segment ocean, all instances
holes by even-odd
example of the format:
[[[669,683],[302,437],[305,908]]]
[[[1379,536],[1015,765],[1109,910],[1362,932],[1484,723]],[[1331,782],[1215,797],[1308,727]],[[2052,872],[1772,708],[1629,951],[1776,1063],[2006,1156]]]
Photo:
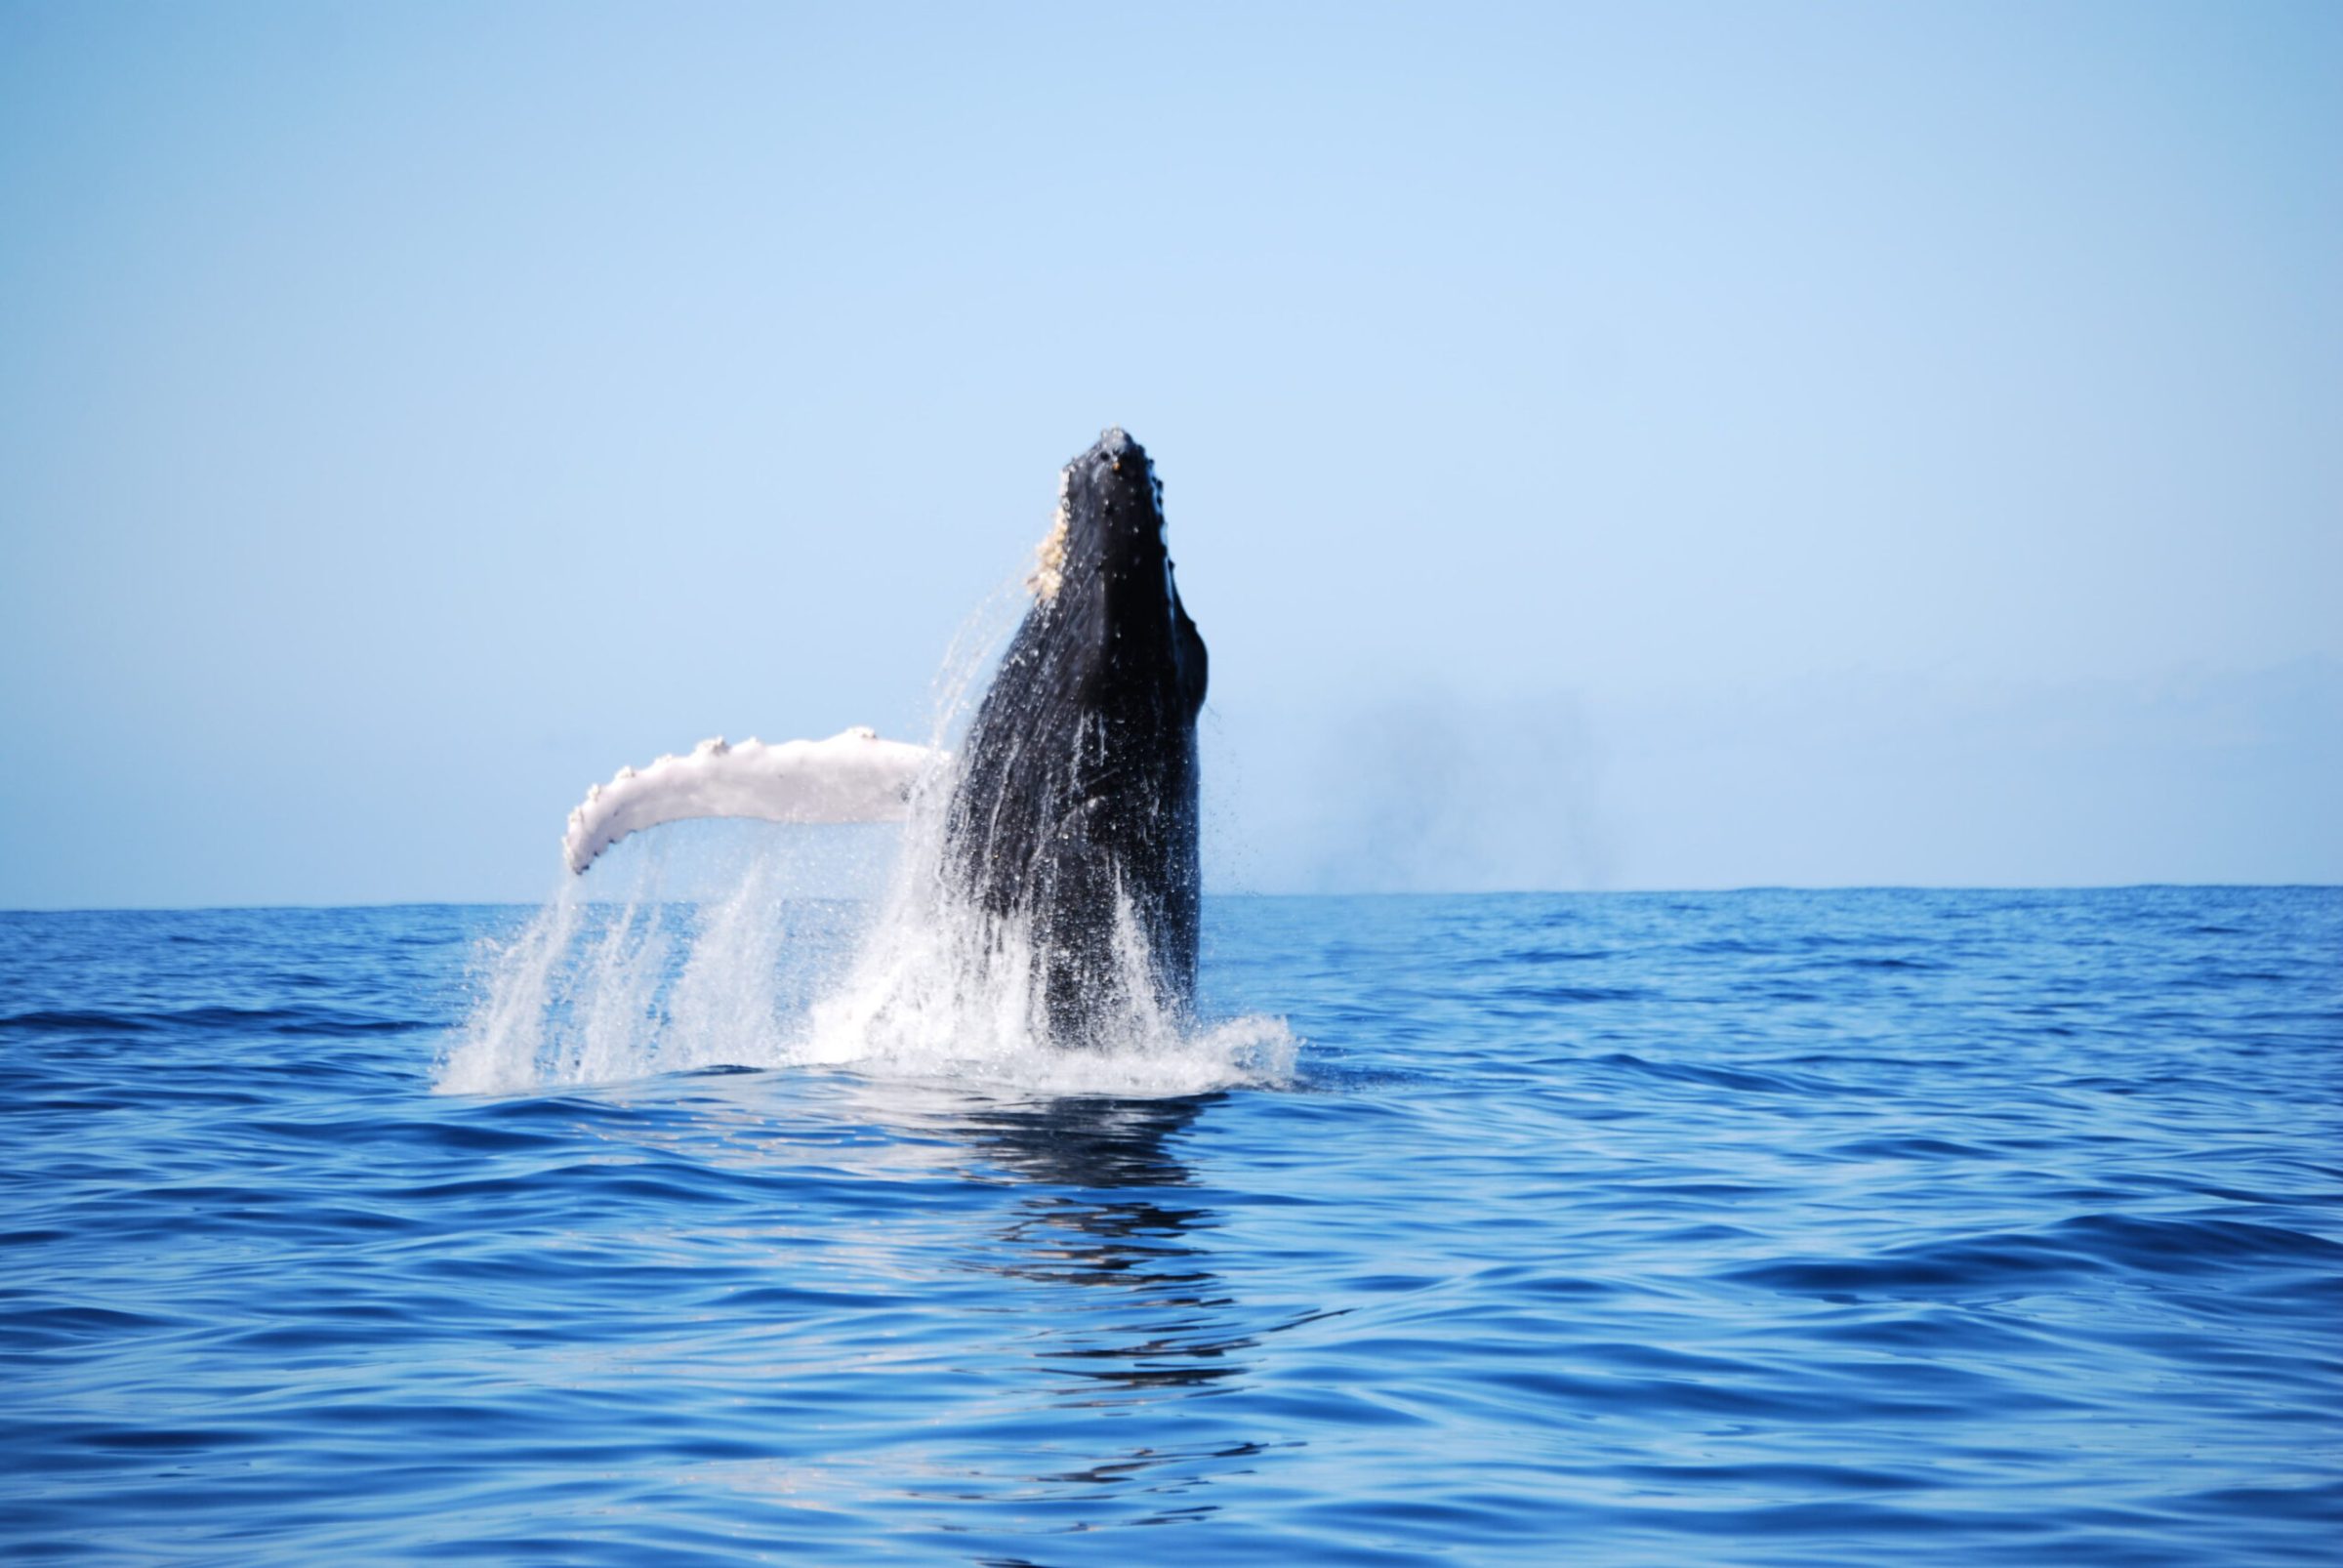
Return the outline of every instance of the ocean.
[[[971,1563],[2332,1564],[2343,1529],[2343,888],[2095,889],[1210,899],[1199,1018],[1095,1057],[1019,1046],[977,1019],[840,1003],[843,957],[869,940],[854,906],[767,895],[728,909],[664,904],[0,914],[0,1556],[12,1562]]]

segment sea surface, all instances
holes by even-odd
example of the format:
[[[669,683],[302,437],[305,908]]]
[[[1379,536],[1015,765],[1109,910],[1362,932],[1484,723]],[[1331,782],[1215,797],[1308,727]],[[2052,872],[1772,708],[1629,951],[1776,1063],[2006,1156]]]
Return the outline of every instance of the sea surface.
[[[2343,1550],[2343,889],[2146,888],[2080,892],[1898,891],[1212,900],[1200,1021],[1169,1066],[851,1051],[792,1030],[834,967],[767,986],[774,966],[860,939],[833,908],[767,909],[780,947],[717,943],[694,908],[569,911],[590,934],[549,934],[547,910],[437,907],[0,915],[0,1549],[8,1562],[971,1563],[2334,1564]],[[514,988],[529,944],[568,944],[570,980]]]

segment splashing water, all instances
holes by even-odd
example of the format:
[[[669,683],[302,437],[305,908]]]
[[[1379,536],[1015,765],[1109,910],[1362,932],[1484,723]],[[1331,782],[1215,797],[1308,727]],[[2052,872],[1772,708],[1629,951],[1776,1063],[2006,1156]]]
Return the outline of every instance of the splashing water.
[[[1161,1096],[1290,1082],[1297,1043],[1282,1019],[1262,1015],[1205,1021],[1158,1001],[1142,928],[1126,897],[1115,908],[1112,974],[1100,978],[1119,1005],[1111,1026],[1087,1050],[1052,1044],[1026,923],[985,917],[944,876],[947,808],[962,765],[956,754],[915,788],[884,895],[876,902],[805,896],[804,829],[760,829],[756,848],[732,858],[711,898],[666,898],[668,828],[654,831],[640,852],[597,869],[598,887],[635,867],[624,898],[595,898],[573,878],[514,936],[475,953],[475,1006],[439,1065],[440,1093],[504,1093],[718,1066],[828,1066],[889,1079],[959,1081],[1024,1093]],[[982,631],[1007,596],[996,595],[957,639],[938,684],[938,742],[959,721],[998,638]]]

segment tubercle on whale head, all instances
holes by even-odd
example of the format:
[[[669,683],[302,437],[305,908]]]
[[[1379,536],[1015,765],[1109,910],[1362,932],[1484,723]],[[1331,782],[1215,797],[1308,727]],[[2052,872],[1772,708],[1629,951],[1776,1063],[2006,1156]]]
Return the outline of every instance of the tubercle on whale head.
[[[1136,557],[1159,557],[1165,551],[1165,522],[1162,507],[1162,488],[1144,448],[1118,426],[1104,431],[1095,444],[1061,470],[1059,512],[1066,521],[1068,555],[1078,557],[1095,553],[1103,565],[1118,566]]]
[[[1088,627],[1088,639],[1158,648],[1195,641],[1194,630],[1181,603],[1168,548],[1162,484],[1144,448],[1118,426],[1060,470],[1058,502],[1051,532],[1043,543],[1032,584],[1040,610],[1070,626]]]
[[[1118,426],[1105,431],[1095,444],[1061,468],[1051,528],[1040,546],[1027,586],[1044,604],[1055,600],[1068,580],[1104,573],[1128,579],[1137,572],[1152,578],[1163,570],[1167,553],[1161,483],[1144,449]]]

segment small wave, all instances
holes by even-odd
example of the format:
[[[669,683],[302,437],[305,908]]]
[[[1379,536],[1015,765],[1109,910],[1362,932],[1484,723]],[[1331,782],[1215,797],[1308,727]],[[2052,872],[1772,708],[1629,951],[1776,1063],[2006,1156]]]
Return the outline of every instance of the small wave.
[[[184,1326],[183,1321],[156,1313],[145,1313],[76,1303],[0,1309],[0,1345],[13,1353],[69,1347],[77,1343],[144,1333],[160,1333]]]
[[[1867,1137],[1838,1144],[1827,1151],[1835,1158],[1863,1161],[1881,1160],[1929,1160],[1948,1159],[1972,1160],[1992,1158],[1992,1151],[1968,1144],[1930,1136],[1911,1135]]]
[[[2105,1261],[2048,1237],[2004,1235],[1976,1238],[1866,1258],[1771,1261],[1728,1271],[1726,1278],[1789,1294],[1835,1298],[1932,1296],[1950,1290],[1994,1291],[2070,1281],[2109,1267]]]
[[[1624,1052],[1607,1053],[1590,1059],[1599,1064],[1626,1069],[1639,1075],[1747,1093],[1811,1093],[1826,1091],[1828,1086],[1790,1074],[1766,1074],[1732,1068],[1705,1066],[1693,1063],[1655,1061]]]
[[[342,1036],[407,1033],[434,1027],[431,1021],[404,1017],[390,1017],[326,1008],[240,1008],[215,1005],[186,1009],[148,1011],[35,1011],[0,1016],[0,1031],[13,1030],[30,1034],[71,1035],[142,1034],[180,1031]]]
[[[2051,1234],[2098,1258],[2143,1271],[2179,1274],[2206,1273],[2229,1268],[2293,1264],[2332,1266],[2343,1264],[2343,1245],[2307,1232],[2242,1220],[2193,1218],[2158,1219],[2110,1213],[2079,1216],[2053,1228]]]
[[[154,1021],[142,1015],[100,1011],[33,1011],[0,1017],[0,1031],[10,1030],[32,1034],[64,1034],[144,1032],[157,1027]]]
[[[1530,982],[1497,986],[1485,994],[1492,1002],[1524,1003],[1542,1008],[1640,1002],[1651,1000],[1656,994],[1647,988],[1624,986],[1568,985]]]
[[[2102,1273],[2198,1275],[2287,1265],[2332,1267],[2343,1259],[2343,1245],[2305,1232],[2237,1220],[2145,1218],[2112,1213],[2081,1215],[2041,1230],[1965,1237],[1854,1259],[1771,1260],[1735,1269],[1724,1277],[1791,1294],[1861,1297],[1931,1296],[1948,1291],[1990,1292],[2072,1282]]]

